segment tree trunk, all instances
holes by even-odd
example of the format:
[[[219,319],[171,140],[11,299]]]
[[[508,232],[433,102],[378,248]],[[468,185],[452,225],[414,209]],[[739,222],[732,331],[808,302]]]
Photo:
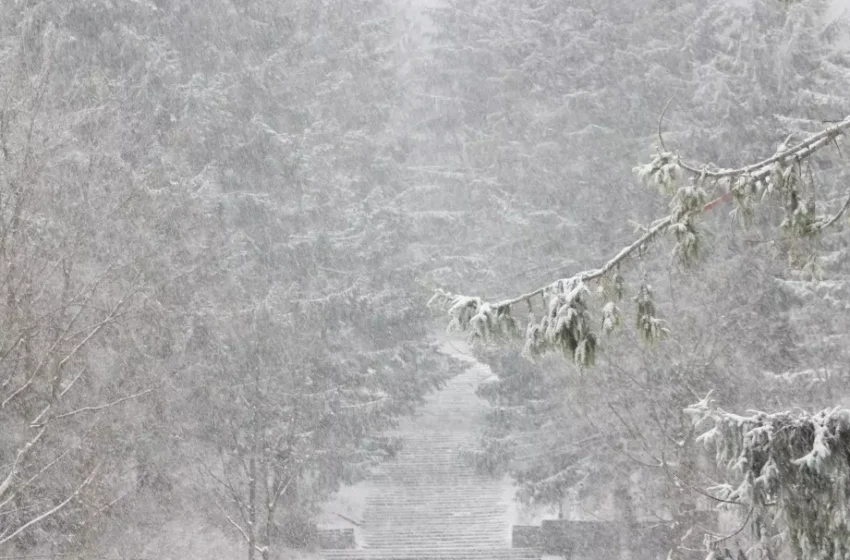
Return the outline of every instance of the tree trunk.
[[[271,547],[272,531],[274,524],[274,515],[276,507],[276,496],[275,496],[277,485],[270,463],[271,459],[265,452],[263,458],[265,474],[264,478],[266,486],[265,491],[265,499],[266,515],[264,531],[264,541],[262,551],[262,560],[269,560]]]
[[[262,547],[262,551],[261,556],[262,556],[262,560],[269,560],[270,556],[270,546],[268,536],[269,529],[266,526],[266,543],[264,547]]]

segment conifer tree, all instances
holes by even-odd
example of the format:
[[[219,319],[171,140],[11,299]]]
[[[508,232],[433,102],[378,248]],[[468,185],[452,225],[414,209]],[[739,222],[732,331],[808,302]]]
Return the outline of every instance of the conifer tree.
[[[669,213],[644,226],[634,241],[600,259],[601,266],[569,275],[523,295],[495,301],[438,290],[433,301],[444,303],[451,314],[450,327],[467,331],[472,339],[489,344],[506,335],[517,336],[538,366],[521,366],[487,344],[481,346],[498,375],[480,390],[495,406],[481,464],[491,470],[508,469],[520,480],[523,497],[557,502],[582,479],[582,459],[596,465],[598,448],[570,455],[570,444],[583,439],[562,428],[563,437],[547,433],[560,421],[559,405],[574,413],[583,408],[599,409],[605,402],[625,407],[582,427],[599,437],[616,434],[608,456],[646,464],[692,494],[712,494],[701,489],[695,430],[679,412],[699,394],[696,387],[715,388],[727,406],[825,406],[836,393],[844,340],[841,316],[825,306],[842,306],[845,260],[840,250],[848,201],[844,167],[831,163],[841,156],[848,107],[832,86],[847,81],[847,58],[836,45],[842,26],[824,21],[825,3],[782,5],[759,1],[750,6],[679,4],[662,18],[649,9],[633,32],[652,39],[629,43],[633,72],[606,61],[617,75],[616,84],[629,84],[635,104],[655,99],[661,118],[630,138],[659,150],[652,162],[636,169],[640,178],[669,198]],[[551,31],[558,9],[537,3],[534,7],[511,4],[524,23],[510,27],[512,35],[525,24]],[[462,8],[452,3],[456,37],[475,34],[481,12],[501,14],[493,5]],[[698,277],[675,271],[670,281],[652,267],[666,268],[657,251],[659,239],[670,236],[673,261],[700,268]],[[540,41],[514,42],[527,65],[558,57]],[[499,29],[478,43],[477,58],[494,61],[508,34]],[[624,389],[610,382],[617,379],[640,391],[635,374],[654,380],[640,402],[615,396]],[[631,335],[603,336],[619,324],[634,325],[635,334],[647,340],[674,339],[641,349],[629,345]],[[550,95],[546,80],[528,71],[525,98]],[[583,373],[557,375],[547,354],[561,353]],[[699,313],[695,304],[664,301],[667,291],[688,294],[712,308]],[[742,328],[746,317],[769,338],[725,333],[724,328]],[[715,302],[703,291],[719,289],[724,298],[740,298],[740,308]],[[592,405],[573,408],[578,393],[594,383]],[[714,258],[734,259],[739,271],[715,272]],[[751,424],[733,424],[719,439],[740,437]],[[703,155],[705,162],[723,162],[728,168],[693,162],[674,150]],[[715,228],[728,228],[724,208],[745,229],[733,234]],[[806,551],[794,544],[800,558],[819,557],[810,535]],[[745,364],[757,370],[739,375],[722,369]],[[566,448],[564,460],[549,457],[543,450]],[[719,551],[729,542],[716,535],[708,540]],[[684,356],[690,343],[702,348],[696,356]],[[601,20],[613,27],[618,15],[606,14]],[[585,69],[605,85],[616,81]],[[651,425],[650,418],[659,413],[665,427]],[[606,352],[603,362],[590,370],[599,351]],[[787,256],[787,269],[769,262]],[[775,537],[786,524],[763,530]],[[745,277],[755,273],[769,288]],[[572,32],[573,45],[586,38]],[[812,320],[815,313],[827,317],[826,321]],[[634,359],[651,360],[638,367]]]

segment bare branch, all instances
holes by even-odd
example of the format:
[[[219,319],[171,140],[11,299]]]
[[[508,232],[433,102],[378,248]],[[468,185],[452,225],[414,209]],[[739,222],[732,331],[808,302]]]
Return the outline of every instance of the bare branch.
[[[73,386],[76,382],[83,374],[87,370],[84,366],[80,371],[63,390],[59,393],[59,399],[61,399]],[[31,426],[41,425],[41,420],[47,413],[50,409],[53,403],[48,403],[35,419],[33,419],[30,423]]]
[[[660,459],[656,458],[653,454],[649,443],[644,435],[639,431],[637,427],[627,422],[612,403],[608,402],[607,405],[614,415],[631,436],[631,438],[640,443],[641,446],[649,457],[658,464],[662,465],[666,463],[663,457]]]
[[[817,230],[823,230],[833,225],[836,221],[840,219],[843,214],[847,211],[848,207],[850,207],[850,197],[849,195],[845,202],[839,211],[832,217],[825,222],[817,226]]]
[[[20,462],[23,458],[38,441],[39,441],[46,431],[46,427],[42,427],[42,429],[20,449],[19,449],[13,462],[9,472],[6,477],[0,485],[0,497],[3,497],[9,489],[17,473]]]
[[[216,505],[222,512],[222,513],[230,524],[234,526],[240,533],[244,539],[246,543],[251,544],[251,540],[246,530],[241,527],[224,509],[216,500]],[[262,553],[265,547],[261,547],[257,545],[253,545],[255,550]]]
[[[55,419],[60,419],[69,417],[78,414],[86,412],[97,412],[117,405],[132,399],[138,398],[157,390],[157,388],[151,388],[140,392],[120,398],[112,402],[102,405],[92,406],[88,406],[66,413],[61,414],[56,416]]]
[[[659,117],[658,128],[658,137],[660,146],[665,152],[668,151],[664,142],[663,137],[662,130],[663,120],[666,112],[675,97],[671,97],[667,102],[664,107]]]
[[[25,331],[22,331],[16,338],[14,342],[10,345],[8,349],[3,350],[0,354],[0,363],[2,363],[9,355],[23,340],[25,336]],[[9,377],[0,387],[1,388],[8,384],[12,377]]]
[[[236,507],[239,514],[243,521],[246,521],[246,517],[245,513],[247,510],[247,506],[242,501],[237,490],[230,481],[225,468],[223,464],[224,475],[224,479],[220,478],[214,474],[210,468],[206,466],[207,475],[229,492],[232,500]],[[224,462],[222,458],[222,465]]]
[[[75,444],[67,447],[54,459],[50,461],[28,479],[19,484],[16,484],[13,491],[7,495],[3,502],[0,502],[0,508],[4,507],[7,505],[26,488],[51,468],[58,463],[67,455],[74,450],[79,449],[83,442],[97,426],[96,422],[85,430],[80,436]]]
[[[0,536],[0,545],[4,544],[9,541],[28,528],[38,523],[51,516],[65,507],[79,495],[93,480],[100,466],[97,466],[92,472],[73,493],[57,505],[34,518],[4,536]]]
[[[127,496],[131,494],[140,483],[140,480],[136,480],[127,490],[114,499],[97,509],[83,524],[84,526],[88,523],[93,519],[105,511],[109,509],[117,503],[122,500]]]
[[[788,159],[804,159],[819,149],[843,134],[846,129],[850,128],[850,115],[843,120],[835,124],[789,148],[781,151],[768,158],[753,164],[735,169],[708,170],[701,167],[697,164],[689,164],[679,160],[679,164],[685,169],[696,175],[704,175],[710,178],[717,179],[750,174],[757,180],[766,177],[770,172],[770,166],[777,162]]]
[[[355,520],[351,518],[337,512],[332,511],[328,513],[330,513],[358,527],[362,527],[363,523]]]
[[[0,504],[0,508],[4,507],[14,500],[16,496],[20,495],[21,491],[30,485],[35,480],[60,461],[69,453],[79,447],[76,445],[66,449],[54,459],[48,463],[32,476],[22,483],[16,485],[14,491],[9,494]]]
[[[86,305],[93,297],[100,282],[108,272],[106,272],[92,285],[85,298],[77,311],[65,327],[60,335],[58,335],[27,380],[17,389],[10,394],[0,405],[0,409],[4,408],[16,397],[29,387],[44,367],[48,360],[54,353],[61,343],[65,341],[70,330],[74,325],[82,313]],[[64,361],[57,366],[61,370]],[[70,304],[59,308],[66,309]],[[85,291],[80,293],[87,293]]]
[[[222,512],[225,517],[229,523],[235,527],[240,533],[243,537],[245,539],[246,543],[250,543],[250,539],[248,535],[244,529],[228,514],[222,508]],[[220,509],[222,507],[219,505]]]
[[[712,539],[711,544],[715,545],[719,543],[730,539],[736,536],[742,532],[746,527],[750,520],[754,512],[755,507],[750,507],[749,511],[742,524],[737,530],[732,533],[718,538],[715,535]]]
[[[292,476],[287,481],[285,485],[277,485],[274,490],[274,495],[270,504],[269,505],[269,509],[274,510],[279,499],[279,498],[283,496],[294,481],[296,477]]]

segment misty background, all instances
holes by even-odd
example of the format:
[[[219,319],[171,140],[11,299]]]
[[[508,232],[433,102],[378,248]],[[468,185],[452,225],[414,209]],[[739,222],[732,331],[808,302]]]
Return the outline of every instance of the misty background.
[[[669,198],[640,183],[633,169],[665,145],[693,160],[732,168],[770,156],[787,137],[800,140],[850,115],[850,41],[847,0],[85,0],[3,0],[0,14],[0,558],[320,558],[318,530],[351,526],[329,505],[418,444],[413,414],[423,411],[446,432],[465,420],[426,408],[470,379],[466,403],[485,408],[462,446],[465,469],[508,494],[504,526],[538,524],[545,519],[598,519],[617,529],[623,558],[656,558],[628,535],[649,522],[666,527],[660,547],[674,558],[705,558],[704,538],[693,515],[719,506],[706,492],[727,476],[706,454],[685,408],[709,394],[727,411],[817,409],[848,405],[850,276],[846,218],[815,239],[799,240],[780,233],[783,208],[776,200],[759,205],[748,229],[739,228],[729,205],[701,217],[699,257],[690,267],[671,259],[672,242],[657,242],[618,269],[621,284],[599,286],[599,293],[622,290],[622,327],[601,336],[595,367],[587,369],[555,354],[528,361],[521,342],[468,345],[461,334],[446,335],[446,313],[426,304],[437,288],[498,301],[601,264],[668,210]],[[848,173],[842,146],[812,157],[809,176],[824,212],[836,212],[846,197]],[[645,344],[632,324],[645,285],[670,336]],[[727,507],[711,530],[720,536],[747,522],[747,509]],[[742,551],[762,538],[746,531],[734,539]],[[536,301],[516,317],[544,309]]]

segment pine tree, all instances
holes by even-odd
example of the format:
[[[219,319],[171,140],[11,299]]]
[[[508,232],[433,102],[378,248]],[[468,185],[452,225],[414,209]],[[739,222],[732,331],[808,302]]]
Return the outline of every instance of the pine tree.
[[[394,448],[377,434],[411,409],[451,371],[427,341],[430,316],[418,301],[417,263],[408,264],[408,225],[396,198],[403,188],[404,139],[397,125],[398,59],[393,50],[400,26],[396,8],[384,2],[198,2],[159,0],[148,2],[5,3],[0,9],[0,58],[11,71],[2,73],[0,218],[5,232],[3,357],[0,456],[0,549],[11,552],[158,555],[171,545],[168,532],[181,523],[249,539],[248,555],[269,555],[287,539],[276,531],[297,521],[307,526],[317,503],[342,482],[354,480]],[[231,482],[267,521],[247,529],[238,512],[246,511],[214,477]],[[244,461],[257,469],[234,478],[233,467]],[[258,441],[271,433],[276,444],[260,448]],[[232,436],[242,443],[234,448],[218,446]],[[206,482],[203,495],[187,481]]]
[[[626,83],[629,90],[618,97],[645,107],[651,98],[661,107],[671,96],[674,110],[663,109],[662,121],[621,130],[634,142],[657,142],[660,152],[651,164],[638,168],[641,176],[671,198],[670,214],[646,226],[639,237],[602,266],[557,281],[523,295],[496,301],[438,292],[436,300],[448,304],[452,328],[461,327],[482,343],[497,339],[492,333],[524,332],[526,356],[537,358],[538,366],[518,366],[513,358],[498,356],[490,360],[498,377],[480,389],[496,405],[481,462],[487,469],[507,469],[519,479],[523,498],[557,502],[582,479],[582,462],[611,465],[614,470],[656,472],[691,494],[672,496],[672,504],[692,500],[702,482],[694,429],[680,411],[703,389],[715,388],[729,406],[823,406],[833,397],[841,376],[841,317],[834,312],[823,326],[812,318],[822,307],[801,308],[800,302],[818,292],[840,307],[843,280],[817,284],[819,246],[826,249],[832,273],[841,276],[840,227],[847,201],[842,172],[828,163],[846,125],[847,102],[829,92],[847,79],[846,58],[835,45],[841,26],[823,24],[824,4],[785,6],[759,1],[752,6],[724,7],[684,3],[669,10],[659,5],[643,12],[631,31],[615,27],[619,14],[607,13],[599,19],[621,33],[627,46],[605,62],[616,78],[587,62],[587,73],[612,89]],[[561,460],[545,453],[581,441],[574,429],[555,428],[581,417],[579,433],[602,438],[609,444],[602,460],[597,446]],[[642,349],[629,343],[631,336],[602,337],[628,313],[634,314],[637,333],[650,341],[670,335],[676,341]],[[696,276],[666,268],[651,242],[668,232],[673,239],[675,260],[701,268]],[[556,373],[546,353],[557,351],[582,368],[592,365],[600,343],[606,357],[589,375]],[[526,60],[555,60],[561,51],[544,47],[540,41],[516,42]],[[556,27],[558,7],[536,4],[541,19],[529,37],[544,37]],[[752,229],[730,235],[724,219],[712,217],[731,202],[734,218]],[[541,76],[529,72],[525,97],[552,95]],[[761,144],[765,155],[784,137],[792,157],[767,159],[754,152]],[[679,147],[727,167],[689,163],[667,146]],[[457,9],[453,25],[467,33],[477,28],[472,14]],[[492,39],[498,31],[475,52],[484,61],[504,44]],[[526,307],[534,311],[527,329],[516,328]],[[739,268],[717,269],[711,259],[727,259]],[[774,262],[777,254],[789,257],[791,267],[784,270]],[[527,24],[530,16],[521,5],[513,8],[525,16],[510,31]],[[588,41],[587,52],[595,52],[590,39],[573,32],[571,41]],[[739,168],[742,156],[760,164]],[[627,58],[635,70],[612,61]],[[636,309],[629,313],[624,290]],[[579,414],[608,408],[609,414]],[[673,302],[657,296],[671,292]],[[820,362],[827,367],[805,367]]]

